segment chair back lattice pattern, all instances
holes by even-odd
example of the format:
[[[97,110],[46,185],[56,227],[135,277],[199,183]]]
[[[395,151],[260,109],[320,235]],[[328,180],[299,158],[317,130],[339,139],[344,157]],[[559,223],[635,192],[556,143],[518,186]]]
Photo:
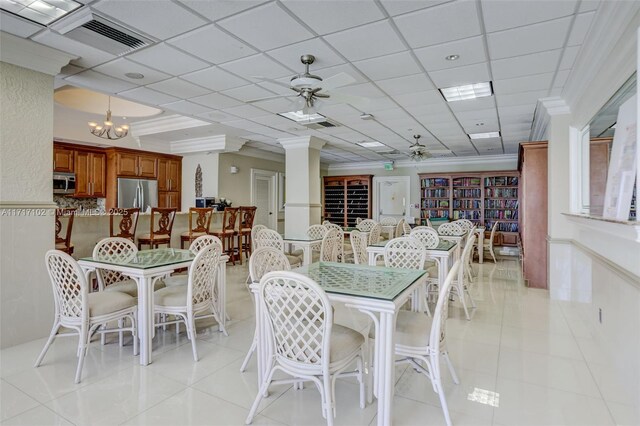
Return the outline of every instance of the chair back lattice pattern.
[[[440,241],[437,231],[432,228],[426,227],[416,227],[410,232],[410,237],[418,239],[424,246],[428,249],[436,248]]]
[[[491,231],[489,243],[491,247],[493,247],[494,237],[495,239],[495,234],[498,228],[498,224],[501,222],[499,221],[494,222],[494,223]]]
[[[404,218],[399,220],[396,226],[394,235],[397,237],[403,236],[404,232],[404,223],[406,222]]]
[[[259,282],[266,273],[276,271],[287,271],[291,270],[290,264],[285,254],[277,249],[270,247],[263,247],[254,251],[251,256],[249,262],[249,269],[250,277],[252,282]]]
[[[212,244],[198,252],[189,270],[188,280],[187,305],[192,308],[213,302],[216,299],[213,293],[215,285],[216,273],[221,252],[221,245]]]
[[[412,228],[411,227],[405,220],[402,225],[403,227],[403,234],[405,235],[409,235],[411,231]]]
[[[117,216],[113,214],[110,215],[110,237],[117,237],[126,238],[134,241],[140,210],[139,208],[129,208],[125,209],[117,209],[122,214],[118,226],[118,230],[114,229],[114,218]]]
[[[357,230],[353,230],[350,234],[350,240],[354,255],[354,264],[360,264],[367,265],[368,263],[367,244],[367,240],[361,232]]]
[[[355,221],[356,225],[357,225],[361,223],[363,219],[360,217],[356,217]]]
[[[92,256],[95,259],[109,260],[119,262],[127,262],[133,260],[137,254],[138,250],[134,242],[129,239],[120,237],[105,238],[98,242],[93,251]],[[130,277],[119,272],[107,269],[98,268],[96,272],[101,290],[112,284],[120,282],[129,279]]]
[[[71,239],[71,235],[73,226],[74,219],[77,209],[75,208],[62,208],[60,209],[56,209],[55,216],[55,243],[65,243],[66,246],[69,247]],[[62,218],[66,216],[67,220],[66,227],[64,225],[63,227]],[[62,236],[61,234],[64,227],[64,233]]]
[[[365,219],[358,223],[357,222],[356,228],[361,231],[364,232],[370,232],[375,225],[378,223],[371,219]]]
[[[371,229],[369,232],[368,239],[368,244],[371,245],[378,243],[380,240],[381,232],[382,228],[381,225],[376,223]]]
[[[262,230],[265,229],[269,229],[264,225],[254,225],[251,230],[251,234],[252,250],[258,249],[257,248],[256,243],[257,233]]]
[[[331,229],[327,230],[323,238],[320,251],[320,262],[337,262],[341,253],[341,250],[343,242],[343,237],[341,231],[337,229]]]
[[[325,293],[320,286],[308,277],[292,272],[281,271],[267,273],[260,281],[260,292],[262,304],[270,325],[275,351],[278,357],[294,365],[298,364],[311,365],[328,369],[330,346],[330,339],[333,317],[330,303]]]
[[[173,208],[152,208],[151,212],[150,227],[150,238],[153,239],[159,236],[163,236],[170,237],[177,209]],[[154,229],[154,226],[157,222],[157,228]],[[158,218],[156,223],[156,217]]]
[[[321,239],[324,237],[328,230],[328,228],[322,225],[311,225],[307,230],[307,235],[309,238],[316,239]],[[315,246],[311,248],[314,251],[319,251],[320,249],[316,246]]]
[[[417,239],[410,237],[399,237],[390,241],[385,245],[384,252],[385,267],[413,269],[422,269],[424,265],[426,257],[426,250],[423,244]]]
[[[239,206],[240,223],[239,228],[242,230],[252,229],[255,216],[257,208],[256,206]]]
[[[284,252],[284,244],[282,236],[277,232],[273,230],[267,228],[261,230],[257,232],[255,242],[255,248],[258,249],[264,247],[272,247]]]
[[[204,235],[195,239],[190,245],[189,249],[193,254],[197,254],[202,250],[212,245],[217,245],[220,252],[222,251],[222,244],[221,240],[217,237],[210,235]]]
[[[210,225],[213,214],[213,208],[193,208],[193,207],[189,209],[189,216],[188,227],[191,238],[194,233],[208,233],[210,230]],[[193,222],[195,214],[195,225]]]
[[[452,222],[450,223],[445,223],[441,224],[438,228],[438,234],[444,236],[459,236],[465,233],[464,232],[460,225]]]
[[[397,225],[397,221],[396,218],[392,217],[382,217],[380,220],[380,224],[384,226],[393,226]]]
[[[225,207],[223,216],[222,229],[223,232],[228,231],[235,231],[236,223],[239,211],[239,208]]]
[[[49,250],[45,256],[45,262],[52,284],[55,302],[56,314],[65,319],[78,321],[82,320],[83,315],[88,315],[88,311],[86,308],[88,289],[85,277],[81,269],[77,263],[70,255],[58,250]]]
[[[329,229],[333,228],[337,229],[342,230],[342,226],[341,228],[340,225],[326,221],[323,224],[324,227],[325,225],[325,228]]]
[[[467,232],[471,230],[474,226],[473,222],[467,219],[459,219],[451,223],[453,223],[458,224],[463,230],[463,231]]]

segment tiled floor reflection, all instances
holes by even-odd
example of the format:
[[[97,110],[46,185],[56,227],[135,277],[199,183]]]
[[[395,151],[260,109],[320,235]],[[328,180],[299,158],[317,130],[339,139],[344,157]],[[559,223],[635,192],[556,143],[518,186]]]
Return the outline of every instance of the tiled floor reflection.
[[[448,328],[448,346],[461,383],[455,386],[446,372],[444,384],[453,423],[457,425],[577,425],[640,424],[638,395],[630,395],[605,351],[595,343],[587,327],[579,322],[579,304],[549,301],[548,292],[523,287],[518,262],[502,258],[498,263],[473,264],[478,276],[471,289],[478,306],[471,321],[466,321],[459,305],[453,301]],[[154,363],[146,368],[138,365],[129,344],[123,348],[112,342],[104,346],[93,342],[85,366],[82,384],[73,384],[75,364],[75,338],[60,338],[53,346],[41,368],[34,369],[32,365],[44,342],[40,340],[1,351],[0,423],[30,425],[148,424],[153,425],[242,425],[256,392],[255,359],[250,363],[247,373],[240,373],[239,368],[253,335],[253,306],[244,284],[247,274],[246,265],[228,266],[229,338],[221,335],[212,321],[198,325],[199,363],[193,362],[189,343],[184,332],[176,336],[174,329],[158,331],[154,344]],[[445,424],[438,399],[428,381],[410,368],[399,366],[396,370],[394,425]],[[323,424],[319,395],[312,385],[299,392],[289,386],[274,387],[261,406],[254,424]],[[352,380],[339,381],[336,425],[368,425],[376,422],[376,403],[361,410],[358,405],[358,389]]]

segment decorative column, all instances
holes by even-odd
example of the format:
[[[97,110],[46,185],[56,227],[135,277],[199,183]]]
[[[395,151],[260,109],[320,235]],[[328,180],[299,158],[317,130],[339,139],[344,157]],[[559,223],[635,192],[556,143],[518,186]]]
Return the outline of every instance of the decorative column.
[[[313,224],[319,224],[321,220],[321,190],[320,167],[320,150],[326,142],[314,136],[298,137],[279,139],[280,143],[286,151],[286,192],[285,215],[285,236],[291,238],[304,236],[308,227]]]

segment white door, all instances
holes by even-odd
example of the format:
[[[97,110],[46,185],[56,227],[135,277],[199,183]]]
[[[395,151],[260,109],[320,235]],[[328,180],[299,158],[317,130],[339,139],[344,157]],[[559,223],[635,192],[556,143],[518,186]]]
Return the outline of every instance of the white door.
[[[374,215],[374,219],[378,220],[382,217],[393,217],[399,220],[409,215],[409,208],[410,180],[409,176],[393,176],[391,177],[374,177],[373,181],[374,187],[373,201]]]
[[[275,172],[255,169],[251,169],[251,204],[257,207],[254,222],[256,224],[264,225],[275,230],[277,226],[277,211],[276,182],[277,173]]]

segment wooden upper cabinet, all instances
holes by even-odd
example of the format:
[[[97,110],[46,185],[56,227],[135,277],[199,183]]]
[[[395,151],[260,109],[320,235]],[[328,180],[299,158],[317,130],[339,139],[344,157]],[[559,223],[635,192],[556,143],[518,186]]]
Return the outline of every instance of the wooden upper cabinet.
[[[117,152],[116,157],[116,172],[118,176],[129,177],[140,177],[157,178],[157,157],[150,155],[140,155],[136,153],[122,152]]]
[[[76,187],[74,195],[77,196],[91,196],[90,185],[91,165],[89,152],[76,151],[74,156],[76,176]]]
[[[158,179],[158,189],[161,191],[176,191],[180,189],[180,176],[181,172],[180,167],[180,161],[167,158],[160,158],[158,161],[158,171],[157,175]]]
[[[158,174],[157,167],[157,157],[155,156],[140,155],[138,158],[138,162],[139,166],[138,171],[138,176],[152,178],[156,178]]]
[[[73,196],[82,197],[104,197],[106,193],[105,177],[106,171],[106,154],[98,152],[84,151],[76,150],[74,158],[76,173],[76,190]]]
[[[95,197],[106,197],[106,153],[91,153],[91,162],[92,168],[91,172],[92,184],[92,195]]]
[[[62,147],[54,146],[53,155],[53,166],[54,172],[74,173],[74,150]]]

